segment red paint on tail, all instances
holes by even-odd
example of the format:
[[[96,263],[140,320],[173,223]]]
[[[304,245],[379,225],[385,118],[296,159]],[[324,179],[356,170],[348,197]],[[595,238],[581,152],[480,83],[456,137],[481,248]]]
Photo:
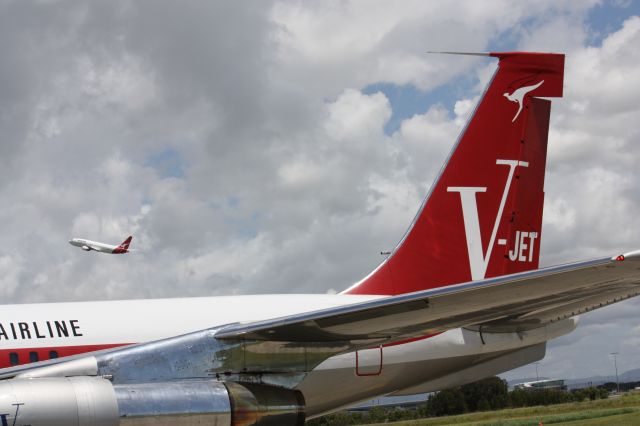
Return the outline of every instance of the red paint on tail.
[[[132,240],[132,236],[129,236],[127,239],[116,248],[113,251],[114,254],[120,254],[127,253],[129,250],[129,246]]]
[[[373,294],[392,295],[439,287],[538,268],[544,195],[543,191],[550,109],[551,102],[538,97],[562,97],[564,55],[556,54],[511,52],[490,54],[499,60],[498,69],[430,192],[406,235],[391,254],[373,273],[344,293],[351,294]]]

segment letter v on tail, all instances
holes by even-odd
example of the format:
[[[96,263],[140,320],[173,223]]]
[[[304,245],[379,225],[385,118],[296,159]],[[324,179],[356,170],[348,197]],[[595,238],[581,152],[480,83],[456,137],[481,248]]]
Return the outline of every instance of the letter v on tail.
[[[505,160],[497,159],[496,165],[506,165],[510,167],[509,173],[506,181],[498,210],[495,219],[489,243],[486,253],[483,253],[479,216],[476,199],[476,193],[488,191],[486,187],[447,187],[448,192],[460,192],[463,214],[463,218],[469,258],[472,280],[479,280],[485,278],[486,270],[490,259],[496,236],[514,174],[515,170],[517,166],[528,167],[528,163],[515,160]]]

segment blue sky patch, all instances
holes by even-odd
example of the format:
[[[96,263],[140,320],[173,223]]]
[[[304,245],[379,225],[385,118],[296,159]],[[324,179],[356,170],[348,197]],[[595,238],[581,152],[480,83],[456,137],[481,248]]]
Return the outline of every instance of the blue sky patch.
[[[589,44],[593,46],[601,46],[602,42],[610,33],[618,31],[623,25],[624,21],[628,19],[631,15],[640,15],[640,1],[636,0],[631,0],[627,1],[621,0],[608,0],[594,7],[589,11],[586,22],[589,30]]]
[[[472,93],[473,88],[477,83],[477,79],[474,73],[467,73],[457,77],[445,84],[429,91],[423,91],[410,84],[400,85],[383,82],[371,84],[362,89],[363,93],[369,95],[379,92],[383,93],[389,101],[392,109],[392,116],[385,125],[385,134],[390,135],[398,130],[403,120],[408,119],[417,114],[423,114],[432,106],[439,104],[446,108],[452,119],[455,102],[461,99],[469,97]],[[438,58],[434,54],[434,61]]]
[[[429,91],[421,91],[411,84],[401,85],[385,82],[370,84],[362,89],[363,94],[370,95],[381,91],[389,100],[393,114],[384,127],[385,134],[390,135],[397,131],[403,121],[417,114],[423,114],[433,105],[442,104],[453,118],[453,109],[456,101],[470,96],[473,88],[477,83],[476,75],[472,74],[458,76],[446,84]],[[640,0],[608,0],[592,8],[589,12],[585,23],[589,32],[589,43],[593,45],[600,45],[607,35],[620,29],[624,21],[631,15],[640,15]],[[508,51],[517,50],[523,28],[533,27],[538,24],[541,18],[530,18],[522,22],[517,26],[497,35],[489,44],[486,51]]]
[[[259,229],[261,229],[261,216],[258,212],[254,212],[249,215],[244,217],[239,215],[233,216],[226,216],[224,220],[225,224],[234,229],[236,236],[245,240],[255,239],[258,234]]]
[[[184,162],[179,151],[171,148],[167,148],[155,154],[150,155],[147,160],[146,165],[152,167],[157,171],[161,178],[184,178]]]

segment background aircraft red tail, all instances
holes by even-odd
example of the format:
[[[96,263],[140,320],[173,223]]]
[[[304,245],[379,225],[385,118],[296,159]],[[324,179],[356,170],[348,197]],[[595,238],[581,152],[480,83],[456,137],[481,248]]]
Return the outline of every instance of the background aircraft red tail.
[[[116,249],[114,249],[113,253],[125,253],[129,251],[129,246],[132,240],[132,236],[129,236],[126,240],[121,243]]]
[[[394,295],[534,269],[538,268],[544,193],[544,177],[551,102],[538,97],[561,97],[563,88],[564,54],[510,52],[488,54],[499,59],[498,69],[425,200],[407,233],[391,254],[373,273],[344,292],[348,294],[373,294]]]

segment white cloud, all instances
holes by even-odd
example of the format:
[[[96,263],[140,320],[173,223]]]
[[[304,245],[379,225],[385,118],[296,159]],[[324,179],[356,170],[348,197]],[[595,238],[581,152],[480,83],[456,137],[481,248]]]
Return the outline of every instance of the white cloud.
[[[417,1],[404,2],[402,7],[390,7],[385,1],[348,1],[311,4],[292,2],[278,2],[273,9],[272,18],[280,28],[276,33],[278,74],[295,84],[305,84],[311,72],[318,76],[309,90],[315,93],[334,93],[344,87],[363,86],[370,82],[385,81],[400,84],[413,84],[422,89],[432,89],[461,73],[468,72],[478,62],[472,58],[440,58],[436,61],[426,55],[426,51],[484,51],[488,42],[503,32],[518,26],[528,17],[541,25],[549,21],[548,16],[582,16],[593,2],[537,2],[529,4],[500,1],[486,2],[462,1],[454,3],[444,3]]]
[[[78,77],[72,81],[59,82],[62,86],[80,85],[80,94],[96,99],[100,106],[106,107],[137,110],[148,107],[154,102],[156,89],[151,70],[144,70],[141,61],[125,54],[121,61],[117,63],[99,63],[91,57],[83,57],[78,59]]]
[[[384,125],[391,115],[390,107],[386,98],[381,92],[367,97],[354,89],[344,91],[335,103],[329,105],[329,116],[326,125],[327,135],[333,139],[349,140],[353,143],[363,144],[368,139],[382,136]]]

